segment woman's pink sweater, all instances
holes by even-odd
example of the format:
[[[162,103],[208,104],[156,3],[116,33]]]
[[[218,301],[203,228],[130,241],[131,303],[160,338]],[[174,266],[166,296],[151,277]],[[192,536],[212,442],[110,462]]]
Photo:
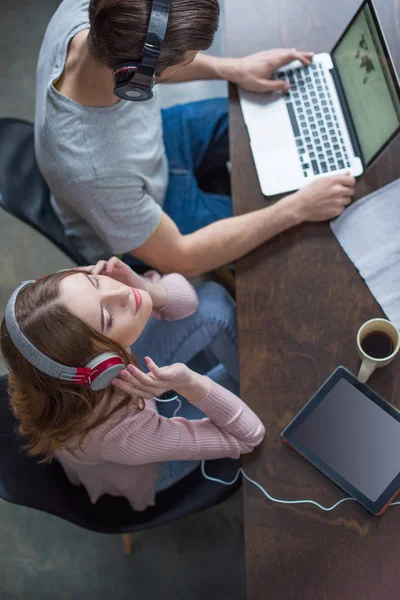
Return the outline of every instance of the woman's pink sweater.
[[[177,416],[169,419],[158,415],[155,400],[146,401],[144,410],[138,410],[135,402],[120,411],[107,422],[90,432],[84,440],[81,450],[74,450],[73,455],[66,447],[59,450],[56,455],[72,484],[84,484],[93,503],[105,493],[117,496],[126,496],[134,510],[143,510],[147,507],[155,504],[155,492],[159,463],[164,461],[213,459],[225,457],[238,458],[241,454],[249,452],[262,441],[265,432],[263,424],[251,409],[238,397],[212,381],[209,393],[195,404],[208,417],[194,422]],[[194,313],[198,305],[197,295],[193,287],[181,275],[173,274],[161,277],[153,271],[148,277],[155,281],[160,281],[167,288],[169,299],[165,307],[153,316],[170,320],[184,318]]]

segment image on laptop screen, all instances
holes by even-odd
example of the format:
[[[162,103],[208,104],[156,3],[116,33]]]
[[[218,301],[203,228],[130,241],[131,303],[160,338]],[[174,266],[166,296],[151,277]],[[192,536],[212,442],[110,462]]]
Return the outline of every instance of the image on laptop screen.
[[[389,59],[384,51],[379,35],[377,26],[370,7],[366,4],[332,52],[333,60],[341,81],[358,139],[365,164],[369,164],[374,157],[392,136],[400,126],[400,101],[394,77],[388,64]]]

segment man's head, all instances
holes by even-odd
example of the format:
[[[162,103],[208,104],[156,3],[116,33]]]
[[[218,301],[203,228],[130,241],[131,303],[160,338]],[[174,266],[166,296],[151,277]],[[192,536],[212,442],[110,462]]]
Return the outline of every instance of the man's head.
[[[112,70],[117,64],[140,59],[143,49],[151,12],[152,0],[90,0],[89,12],[90,28],[88,39],[88,45],[91,55]],[[218,0],[171,0],[169,20],[161,54],[157,62],[156,75],[158,79],[163,72],[167,79],[173,70],[169,68],[187,64],[193,59],[197,51],[206,50],[211,44],[218,26],[219,14]]]

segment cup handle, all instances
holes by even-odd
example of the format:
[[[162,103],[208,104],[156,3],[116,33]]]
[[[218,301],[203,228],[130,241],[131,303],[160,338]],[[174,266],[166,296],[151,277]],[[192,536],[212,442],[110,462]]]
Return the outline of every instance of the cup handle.
[[[376,362],[365,357],[362,361],[358,375],[358,380],[363,383],[366,383],[369,378],[375,369],[377,364]]]

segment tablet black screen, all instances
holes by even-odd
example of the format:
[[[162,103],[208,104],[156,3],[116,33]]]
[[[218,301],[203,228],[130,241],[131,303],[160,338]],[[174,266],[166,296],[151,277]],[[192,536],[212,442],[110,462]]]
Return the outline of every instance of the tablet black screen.
[[[293,435],[293,440],[307,448],[374,503],[400,472],[400,423],[352,385],[345,379],[341,378]]]

